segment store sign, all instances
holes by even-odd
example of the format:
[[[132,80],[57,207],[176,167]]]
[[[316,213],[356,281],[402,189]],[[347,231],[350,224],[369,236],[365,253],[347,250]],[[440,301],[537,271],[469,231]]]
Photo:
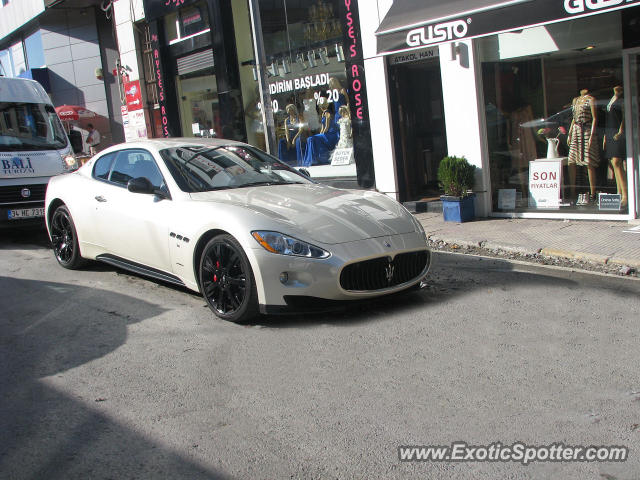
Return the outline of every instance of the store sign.
[[[437,47],[431,47],[431,48],[413,51],[395,55],[389,56],[389,64],[394,65],[419,61],[437,57],[439,56],[439,51]]]
[[[633,0],[564,0],[564,7],[566,12],[570,14],[577,14],[582,13],[588,10],[600,10],[614,7],[622,5],[625,3],[633,3]]]
[[[141,92],[140,84],[139,79],[131,82],[125,82],[124,87],[125,90],[126,104],[128,111],[134,111],[143,108]]]
[[[347,76],[349,103],[352,114],[352,125],[354,144],[354,155],[356,166],[358,184],[363,187],[369,188],[375,185],[375,173],[374,168],[369,114],[367,105],[366,84],[364,68],[364,61],[359,22],[359,9],[358,0],[342,0],[340,4],[340,14],[342,18],[343,39],[346,50],[345,55],[345,64]]]
[[[472,23],[470,18],[465,21],[459,20],[432,25],[411,30],[408,32],[406,42],[409,47],[415,47],[434,44],[465,37],[468,31],[467,22]]]
[[[143,0],[143,3],[145,15],[145,20],[149,21],[157,19],[177,10],[182,7],[196,2],[197,0]]]
[[[467,15],[444,22],[431,24],[427,21],[421,27],[377,32],[377,53],[389,53],[468,38],[474,38],[578,18],[640,5],[640,0],[530,0],[476,13],[471,16]],[[415,6],[413,2],[396,0],[390,10],[388,16],[401,18],[411,13],[415,19],[414,26],[421,18],[428,19],[432,14],[432,4],[425,2],[422,11],[414,12]],[[452,10],[451,17],[455,16],[456,12]]]
[[[269,90],[271,95],[298,90],[306,90],[306,89],[329,84],[330,74],[324,72],[323,74],[309,75],[289,80],[285,80],[274,82],[269,85]]]
[[[612,194],[598,193],[598,206],[599,210],[612,211],[619,211],[621,208],[621,194]]]
[[[162,64],[160,52],[160,43],[157,28],[157,22],[150,22],[150,28],[151,40],[150,44],[152,52],[153,69],[156,77],[155,81],[157,90],[160,113],[161,132],[164,137],[168,137],[171,136],[169,128],[169,124],[166,93],[164,83],[164,71]]]
[[[562,160],[536,160],[529,162],[529,207],[538,208],[558,208],[560,203],[560,197],[562,181]]]

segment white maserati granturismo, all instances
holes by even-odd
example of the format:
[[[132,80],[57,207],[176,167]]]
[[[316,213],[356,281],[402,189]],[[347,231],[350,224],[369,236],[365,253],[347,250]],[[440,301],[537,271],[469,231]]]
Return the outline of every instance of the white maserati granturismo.
[[[102,151],[75,172],[52,178],[46,193],[46,223],[56,259],[62,267],[73,269],[92,259],[201,292],[214,314],[227,321],[246,322],[260,313],[284,313],[332,307],[343,302],[366,299],[417,287],[428,271],[431,258],[422,226],[400,203],[376,191],[338,189],[319,184],[262,151],[242,143],[217,139],[174,138],[121,144]]]

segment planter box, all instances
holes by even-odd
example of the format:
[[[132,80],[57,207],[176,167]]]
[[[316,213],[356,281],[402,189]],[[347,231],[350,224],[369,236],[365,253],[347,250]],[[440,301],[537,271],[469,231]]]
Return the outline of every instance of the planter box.
[[[470,221],[475,218],[475,212],[474,201],[475,195],[471,195],[464,197],[442,196],[441,197],[443,208],[444,221],[456,222],[460,223]]]

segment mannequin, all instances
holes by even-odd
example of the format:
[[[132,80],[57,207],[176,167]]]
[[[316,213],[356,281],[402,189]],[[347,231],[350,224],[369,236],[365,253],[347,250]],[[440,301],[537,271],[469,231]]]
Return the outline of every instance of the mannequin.
[[[571,195],[575,199],[576,188],[577,166],[586,166],[588,170],[589,194],[580,194],[577,199],[576,205],[586,205],[595,202],[596,172],[599,162],[599,155],[595,129],[597,121],[596,105],[595,98],[589,94],[588,89],[582,89],[579,96],[573,100],[572,105],[573,116],[567,139],[569,147],[568,167]]]
[[[303,124],[299,116],[297,108],[294,104],[289,104],[284,108],[288,115],[285,120],[283,126],[285,134],[285,138],[280,140],[278,146],[278,156],[280,160],[286,163],[293,164],[299,163],[303,156],[301,137],[302,139]]]
[[[610,159],[614,172],[617,188],[617,193],[621,195],[621,209],[625,209],[628,204],[627,184],[624,164],[626,157],[626,141],[624,133],[624,111],[623,90],[622,86],[616,86],[613,88],[614,94],[606,108],[605,127],[605,134],[603,138],[603,148],[605,152],[605,157]]]
[[[326,98],[322,97],[317,102],[321,112],[321,129],[319,133],[308,138],[306,144],[306,149],[301,166],[309,166],[319,164],[326,164],[330,163],[330,152],[334,149],[338,139],[338,131],[337,124],[334,122],[333,105],[328,102]]]
[[[337,122],[340,117],[339,110],[341,106],[346,105],[348,106],[348,98],[346,90],[342,86],[342,85],[337,77],[330,77],[328,86],[330,90],[334,90],[338,92],[337,99],[333,102],[334,106],[334,111],[337,115],[334,115],[333,121],[337,129],[338,127]]]
[[[317,131],[321,129],[321,125],[319,119],[316,105],[316,101],[314,97],[314,92],[309,88],[306,93],[305,98],[302,100],[304,108],[304,119],[310,131]]]
[[[353,148],[353,141],[350,111],[348,105],[344,105],[339,108],[339,113],[340,117],[338,121],[340,132],[339,131],[340,136],[336,148]]]

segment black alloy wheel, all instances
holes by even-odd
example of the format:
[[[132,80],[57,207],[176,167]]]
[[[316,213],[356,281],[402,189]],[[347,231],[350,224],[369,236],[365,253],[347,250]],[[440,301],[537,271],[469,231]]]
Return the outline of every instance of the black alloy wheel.
[[[249,262],[241,246],[232,236],[225,234],[216,236],[207,243],[200,260],[199,275],[201,290],[208,305],[215,314],[222,319],[235,322],[245,322],[255,317],[258,313],[257,292],[253,275]]]
[[[55,211],[51,219],[50,226],[50,231],[53,250],[57,261],[63,267],[69,269],[74,269],[78,268],[85,263],[80,254],[79,246],[75,226],[69,211],[65,205],[61,205]]]

